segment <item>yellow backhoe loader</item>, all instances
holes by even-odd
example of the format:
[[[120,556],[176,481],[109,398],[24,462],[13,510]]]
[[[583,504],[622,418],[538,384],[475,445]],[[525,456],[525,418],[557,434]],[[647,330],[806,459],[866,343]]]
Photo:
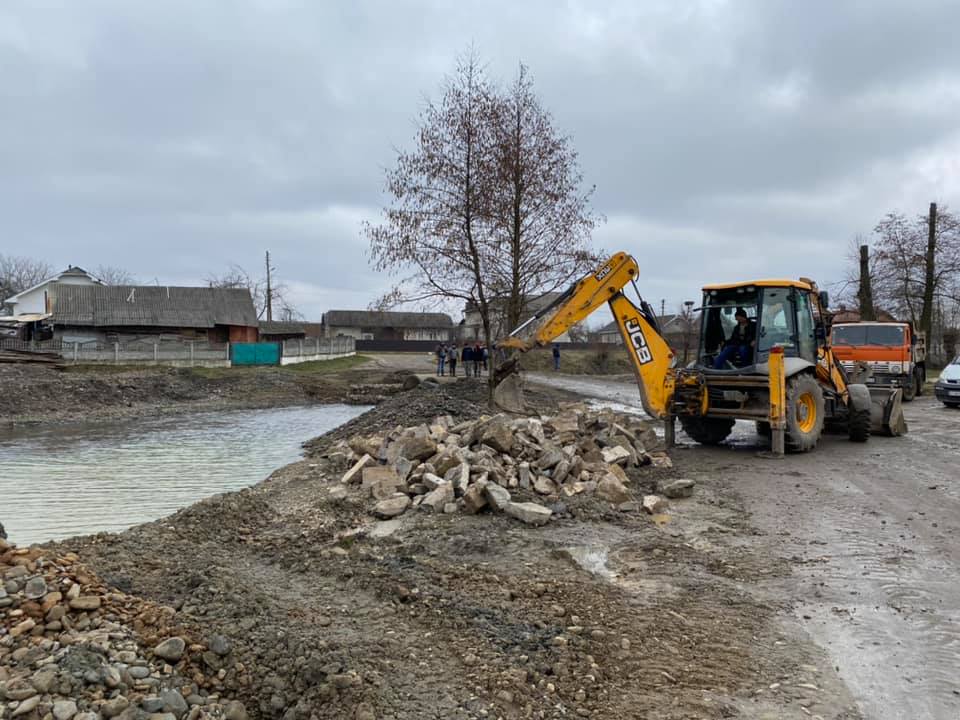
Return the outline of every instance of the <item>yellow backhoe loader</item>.
[[[907,431],[901,408],[901,391],[896,387],[878,401],[863,384],[851,383],[828,345],[828,297],[810,280],[764,280],[704,286],[697,357],[688,367],[678,367],[674,353],[662,336],[653,309],[637,294],[639,306],[624,294],[624,287],[635,284],[639,270],[634,258],[623,252],[614,255],[595,271],[581,279],[553,303],[497,343],[499,347],[523,352],[547,344],[606,303],[614,316],[636,374],[642,405],[649,416],[666,421],[667,442],[672,444],[676,418],[688,436],[701,444],[718,444],[730,434],[737,419],[756,421],[758,433],[770,437],[774,452],[812,450],[826,427],[845,430],[852,441],[865,442],[871,434],[901,435]],[[515,383],[509,380],[496,388],[495,399],[504,406],[517,405],[518,398],[510,397]],[[740,324],[739,345],[730,350],[735,325]]]

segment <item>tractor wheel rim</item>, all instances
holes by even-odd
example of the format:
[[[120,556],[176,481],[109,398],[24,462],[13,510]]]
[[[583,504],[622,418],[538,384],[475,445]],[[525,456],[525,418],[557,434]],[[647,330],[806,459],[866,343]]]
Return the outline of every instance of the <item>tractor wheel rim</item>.
[[[805,433],[811,432],[816,423],[817,418],[816,413],[816,405],[812,394],[808,392],[799,395],[796,407],[796,413],[799,429]]]

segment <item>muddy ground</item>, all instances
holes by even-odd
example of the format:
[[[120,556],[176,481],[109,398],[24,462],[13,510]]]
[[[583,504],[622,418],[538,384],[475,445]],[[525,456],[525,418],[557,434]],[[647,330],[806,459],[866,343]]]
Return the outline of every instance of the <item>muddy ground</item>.
[[[235,643],[234,661],[222,681],[224,694],[241,697],[255,716],[267,718],[614,718],[862,718],[831,660],[795,615],[796,598],[783,590],[796,582],[796,562],[808,562],[808,551],[793,557],[775,534],[756,523],[740,486],[740,462],[760,462],[744,452],[679,450],[675,470],[637,469],[632,476],[637,493],[647,492],[662,475],[696,476],[699,482],[693,499],[673,501],[667,518],[617,512],[594,498],[572,498],[559,519],[537,529],[500,516],[408,514],[397,521],[375,522],[362,502],[329,503],[325,492],[341,473],[319,457],[325,440],[319,440],[306,459],[279,471],[258,487],[204,501],[169,518],[116,535],[93,536],[63,543],[119,588],[177,608],[176,620],[199,638],[221,633]],[[424,421],[441,412],[465,418],[483,410],[482,386],[463,381],[395,396],[337,433]],[[541,388],[534,399],[544,412],[568,394]],[[765,471],[780,479],[783,465],[767,464]]]
[[[127,418],[171,413],[273,407],[323,402],[328,403],[349,401],[352,386],[391,384],[399,379],[395,368],[371,358],[352,357],[337,360],[282,367],[231,368],[199,368],[80,366],[59,369],[44,365],[0,364],[0,426],[14,423],[67,422]]]

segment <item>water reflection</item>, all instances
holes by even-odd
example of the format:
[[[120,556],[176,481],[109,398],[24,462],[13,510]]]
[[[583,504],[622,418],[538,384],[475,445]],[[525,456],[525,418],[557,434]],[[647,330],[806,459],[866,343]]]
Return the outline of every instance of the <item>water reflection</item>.
[[[309,407],[206,413],[123,422],[16,428],[0,437],[0,516],[11,541],[24,544],[101,531],[115,531],[164,516],[211,494],[243,488],[262,480],[274,470],[300,457],[302,442],[334,428],[368,409],[362,406],[326,405]]]

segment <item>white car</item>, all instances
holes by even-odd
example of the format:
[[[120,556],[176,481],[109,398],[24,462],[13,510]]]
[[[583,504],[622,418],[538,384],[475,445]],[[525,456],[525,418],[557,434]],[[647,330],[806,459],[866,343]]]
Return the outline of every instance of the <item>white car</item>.
[[[935,386],[935,397],[949,407],[960,407],[960,356],[956,356],[943,370]]]

